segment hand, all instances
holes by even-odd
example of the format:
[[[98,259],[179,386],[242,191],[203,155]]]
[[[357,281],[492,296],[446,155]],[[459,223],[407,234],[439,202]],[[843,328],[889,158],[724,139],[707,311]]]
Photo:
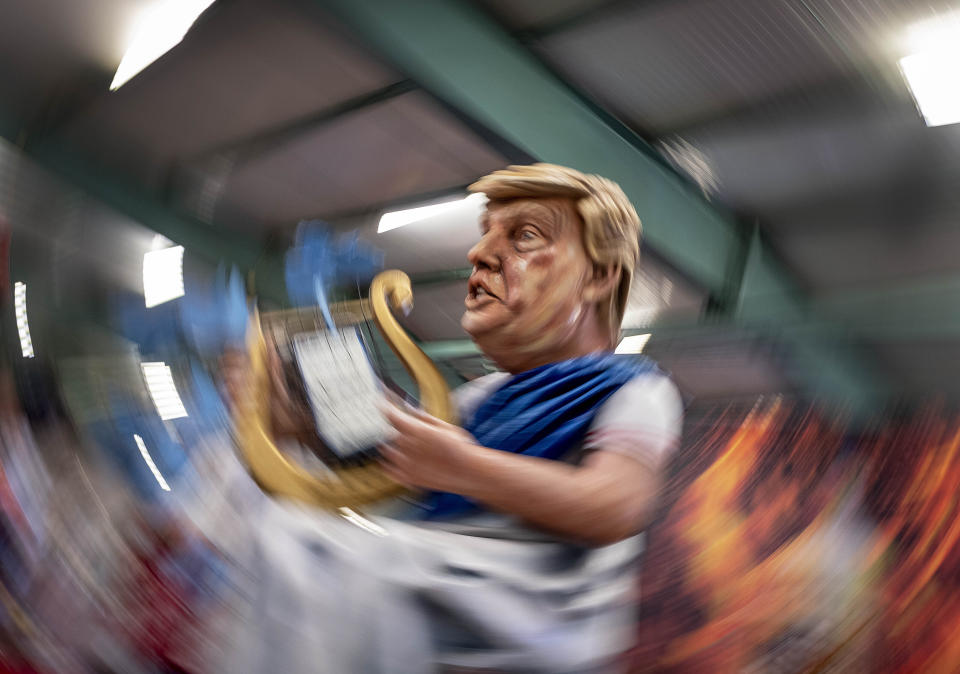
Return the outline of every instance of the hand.
[[[411,408],[403,409],[388,403],[384,408],[384,414],[396,432],[390,441],[380,447],[384,467],[389,476],[401,484],[418,488],[464,494],[468,489],[472,476],[470,467],[473,459],[483,452],[491,451],[478,445],[472,435],[457,426],[446,423],[422,411]]]

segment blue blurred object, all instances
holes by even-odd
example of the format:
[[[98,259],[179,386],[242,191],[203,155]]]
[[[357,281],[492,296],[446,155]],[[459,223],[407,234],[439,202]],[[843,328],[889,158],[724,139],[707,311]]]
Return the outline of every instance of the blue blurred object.
[[[249,311],[242,276],[236,268],[228,270],[220,264],[210,284],[191,284],[183,296],[150,308],[144,306],[142,296],[124,295],[115,299],[113,315],[120,333],[138,345],[142,353],[155,353],[179,344],[181,335],[199,354],[219,354],[226,345],[242,346],[245,340]]]
[[[198,286],[189,288],[179,303],[183,334],[188,343],[200,354],[220,354],[225,346],[242,347],[245,340],[249,317],[249,309],[242,277],[236,268],[227,269],[221,264],[218,268],[212,283],[206,287]]]
[[[179,338],[178,315],[180,299],[168,302],[149,308],[145,308],[142,295],[123,294],[116,297],[113,302],[113,320],[121,335],[136,343],[143,353],[153,353],[177,343]]]
[[[329,324],[330,320],[327,299],[331,287],[367,283],[383,267],[383,253],[360,241],[355,232],[335,239],[324,221],[302,221],[298,227],[294,247],[287,253],[285,263],[285,277],[287,289],[292,303],[297,306],[319,306]]]
[[[190,416],[178,419],[174,423],[185,447],[192,447],[201,442],[204,435],[216,433],[229,428],[231,424],[229,412],[211,376],[198,361],[192,360],[189,365],[190,369],[189,385],[185,386],[181,397]]]
[[[164,491],[140,452],[134,436],[139,436],[144,444],[160,475],[172,484],[187,461],[187,456],[182,446],[172,439],[158,416],[146,412],[134,403],[121,397],[110,396],[108,417],[90,423],[85,426],[87,432],[126,479],[141,499],[152,502],[163,498]]]

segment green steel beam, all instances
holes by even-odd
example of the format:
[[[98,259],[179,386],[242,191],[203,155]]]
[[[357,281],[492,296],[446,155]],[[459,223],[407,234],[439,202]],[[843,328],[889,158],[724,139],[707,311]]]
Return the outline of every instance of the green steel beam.
[[[411,275],[411,282],[414,287],[422,287],[432,285],[439,285],[461,281],[468,279],[473,271],[472,267],[463,267],[454,269],[417,273]]]
[[[802,387],[811,394],[835,404],[847,406],[856,417],[865,418],[882,403],[886,386],[875,367],[869,365],[841,328],[839,334],[836,326],[822,324],[811,311],[806,296],[785,274],[761,235],[759,228],[755,226],[750,242],[736,301],[734,319],[737,324],[760,329],[769,335],[772,331],[779,340],[789,346],[796,365],[792,370]]]
[[[737,222],[707,202],[696,188],[668,168],[648,146],[615,127],[478,7],[463,0],[418,0],[410,3],[391,0],[315,0],[371,46],[427,90],[538,159],[601,174],[619,183],[636,207],[643,222],[646,242],[662,257],[707,289],[720,305],[722,319],[754,321],[800,320],[805,314],[803,295],[757,233],[750,242]],[[814,342],[804,341],[798,348],[802,357],[808,359],[812,379],[823,372],[823,379],[810,382],[819,394],[825,387],[839,398],[852,398],[865,404],[870,383],[858,367],[843,365],[843,358],[829,351],[820,363]]]
[[[905,283],[872,284],[870,288],[834,292],[803,303],[797,290],[785,284],[770,271],[761,246],[754,241],[746,265],[741,293],[743,311],[717,320],[701,320],[657,322],[643,328],[624,330],[625,334],[651,333],[657,338],[696,338],[711,332],[752,335],[774,340],[789,347],[792,367],[788,368],[798,386],[819,399],[834,403],[863,420],[883,401],[896,394],[887,381],[865,361],[859,346],[864,341],[883,343],[902,341],[960,339],[960,276],[928,278]],[[478,348],[469,339],[428,342],[421,345],[431,358],[441,360],[478,355]]]
[[[810,322],[804,298],[758,235],[748,243],[735,222],[706,202],[698,191],[663,164],[650,149],[619,132],[486,15],[468,3],[457,0],[420,0],[406,4],[387,0],[313,0],[334,13],[415,80],[443,100],[537,158],[605,175],[619,182],[638,209],[645,226],[646,240],[659,254],[720,298],[734,297],[733,322],[766,326]],[[262,256],[259,242],[225,234],[207,223],[173,213],[167,206],[121,177],[76,156],[51,141],[26,148],[31,158],[101,201],[211,261],[224,260],[256,273],[258,292],[283,303],[282,259],[275,255]],[[860,392],[875,387],[848,364],[849,355],[825,347],[829,331],[817,326],[814,340],[807,334],[797,340],[798,353],[809,360],[811,373],[822,373],[828,389],[857,397]],[[473,345],[435,344],[426,346],[439,358],[477,352]],[[17,125],[0,124],[3,136],[16,143]],[[443,273],[436,280],[421,279],[422,284],[449,280]]]
[[[440,340],[428,342],[424,342],[419,345],[431,360],[446,360],[470,356],[481,355],[481,352],[475,343],[470,339],[458,339],[454,340]]]
[[[787,277],[761,235],[759,227],[755,226],[746,252],[732,313],[736,319],[743,322],[790,323],[802,320],[807,314],[804,292],[793,283]]]
[[[869,338],[888,340],[893,339],[960,339],[960,275],[931,277],[905,282],[875,283],[866,288],[835,292],[816,299],[811,304],[817,315],[829,320],[841,322]]]
[[[391,0],[315,0],[424,88],[536,158],[604,175],[618,182],[636,206],[644,223],[646,241],[670,262],[713,292],[722,293],[738,264],[744,239],[736,223],[704,200],[699,191],[668,168],[648,149],[617,133],[594,110],[501,27],[471,3],[455,0],[418,0],[410,3]]]

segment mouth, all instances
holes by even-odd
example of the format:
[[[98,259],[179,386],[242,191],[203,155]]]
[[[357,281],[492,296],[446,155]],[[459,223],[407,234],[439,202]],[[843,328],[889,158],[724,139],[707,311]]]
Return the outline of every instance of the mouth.
[[[478,279],[470,279],[468,286],[468,294],[466,299],[468,304],[479,304],[495,300],[499,302],[501,298],[494,293],[490,291],[486,284]]]

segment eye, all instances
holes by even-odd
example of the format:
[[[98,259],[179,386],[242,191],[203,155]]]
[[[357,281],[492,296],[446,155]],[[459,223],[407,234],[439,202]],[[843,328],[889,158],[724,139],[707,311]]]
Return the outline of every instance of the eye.
[[[531,225],[524,225],[514,230],[513,235],[514,246],[521,252],[537,249],[542,243],[544,238],[539,229]]]
[[[515,234],[515,238],[520,241],[533,241],[542,237],[540,230],[531,225],[525,225],[518,229]]]

